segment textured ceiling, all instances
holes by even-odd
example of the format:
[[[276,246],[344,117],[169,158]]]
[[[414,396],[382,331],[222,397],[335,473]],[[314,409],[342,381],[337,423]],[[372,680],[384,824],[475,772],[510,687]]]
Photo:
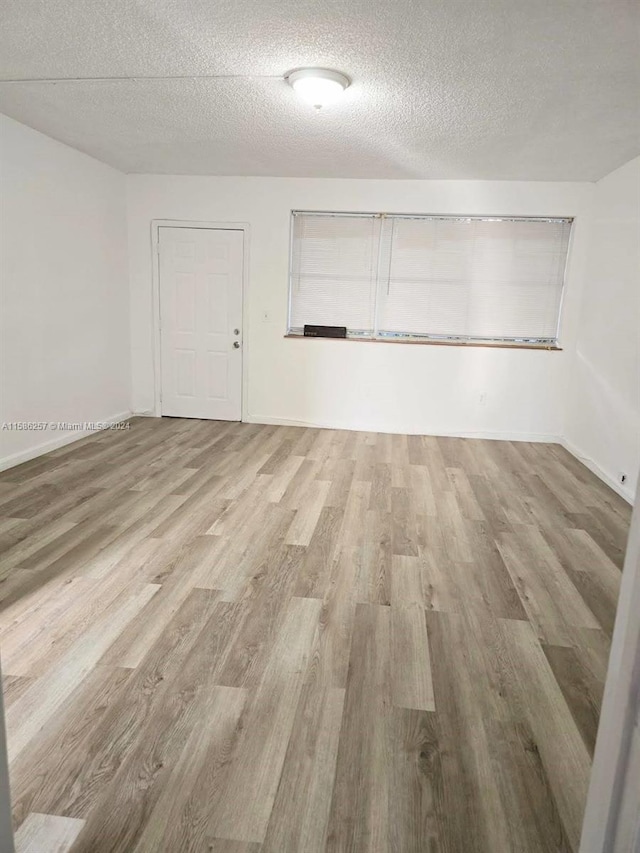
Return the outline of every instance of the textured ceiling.
[[[127,172],[341,177],[595,180],[640,153],[640,2],[629,0],[257,0],[2,0],[0,15],[0,80],[20,78],[183,76],[178,79],[43,83],[0,83],[0,111]],[[278,75],[305,64],[332,67],[347,73],[354,81],[338,104],[318,113],[301,101]],[[217,79],[195,79],[189,75],[240,75]]]

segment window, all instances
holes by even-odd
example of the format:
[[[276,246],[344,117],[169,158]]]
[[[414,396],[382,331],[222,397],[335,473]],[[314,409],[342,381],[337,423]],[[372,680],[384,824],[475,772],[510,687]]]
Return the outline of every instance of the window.
[[[572,220],[568,218],[462,217],[292,212],[292,244],[288,334],[302,334],[304,324],[347,326],[348,337],[466,342],[494,342],[556,346],[565,270]]]

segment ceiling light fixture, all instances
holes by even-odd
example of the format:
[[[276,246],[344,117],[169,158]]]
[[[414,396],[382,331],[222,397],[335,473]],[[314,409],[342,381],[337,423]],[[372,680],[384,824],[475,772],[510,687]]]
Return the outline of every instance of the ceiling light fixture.
[[[290,72],[284,77],[300,97],[318,109],[335,102],[350,84],[349,77],[337,71],[319,68],[305,68]]]

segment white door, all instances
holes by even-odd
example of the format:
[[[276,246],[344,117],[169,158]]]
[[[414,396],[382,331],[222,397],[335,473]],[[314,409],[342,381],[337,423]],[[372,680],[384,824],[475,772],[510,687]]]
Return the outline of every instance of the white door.
[[[159,228],[159,259],[161,350],[161,410],[163,415],[235,421],[241,420],[242,383],[242,319],[243,231],[164,226]]]

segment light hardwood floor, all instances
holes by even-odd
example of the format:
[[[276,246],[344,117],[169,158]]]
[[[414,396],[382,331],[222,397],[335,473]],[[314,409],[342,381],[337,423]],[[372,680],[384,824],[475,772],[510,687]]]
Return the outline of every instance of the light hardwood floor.
[[[0,474],[0,636],[18,850],[42,853],[196,853],[319,853],[325,851],[412,853],[520,853],[577,850],[630,513],[627,505],[559,446],[166,419],[136,419],[128,431],[107,431]]]

